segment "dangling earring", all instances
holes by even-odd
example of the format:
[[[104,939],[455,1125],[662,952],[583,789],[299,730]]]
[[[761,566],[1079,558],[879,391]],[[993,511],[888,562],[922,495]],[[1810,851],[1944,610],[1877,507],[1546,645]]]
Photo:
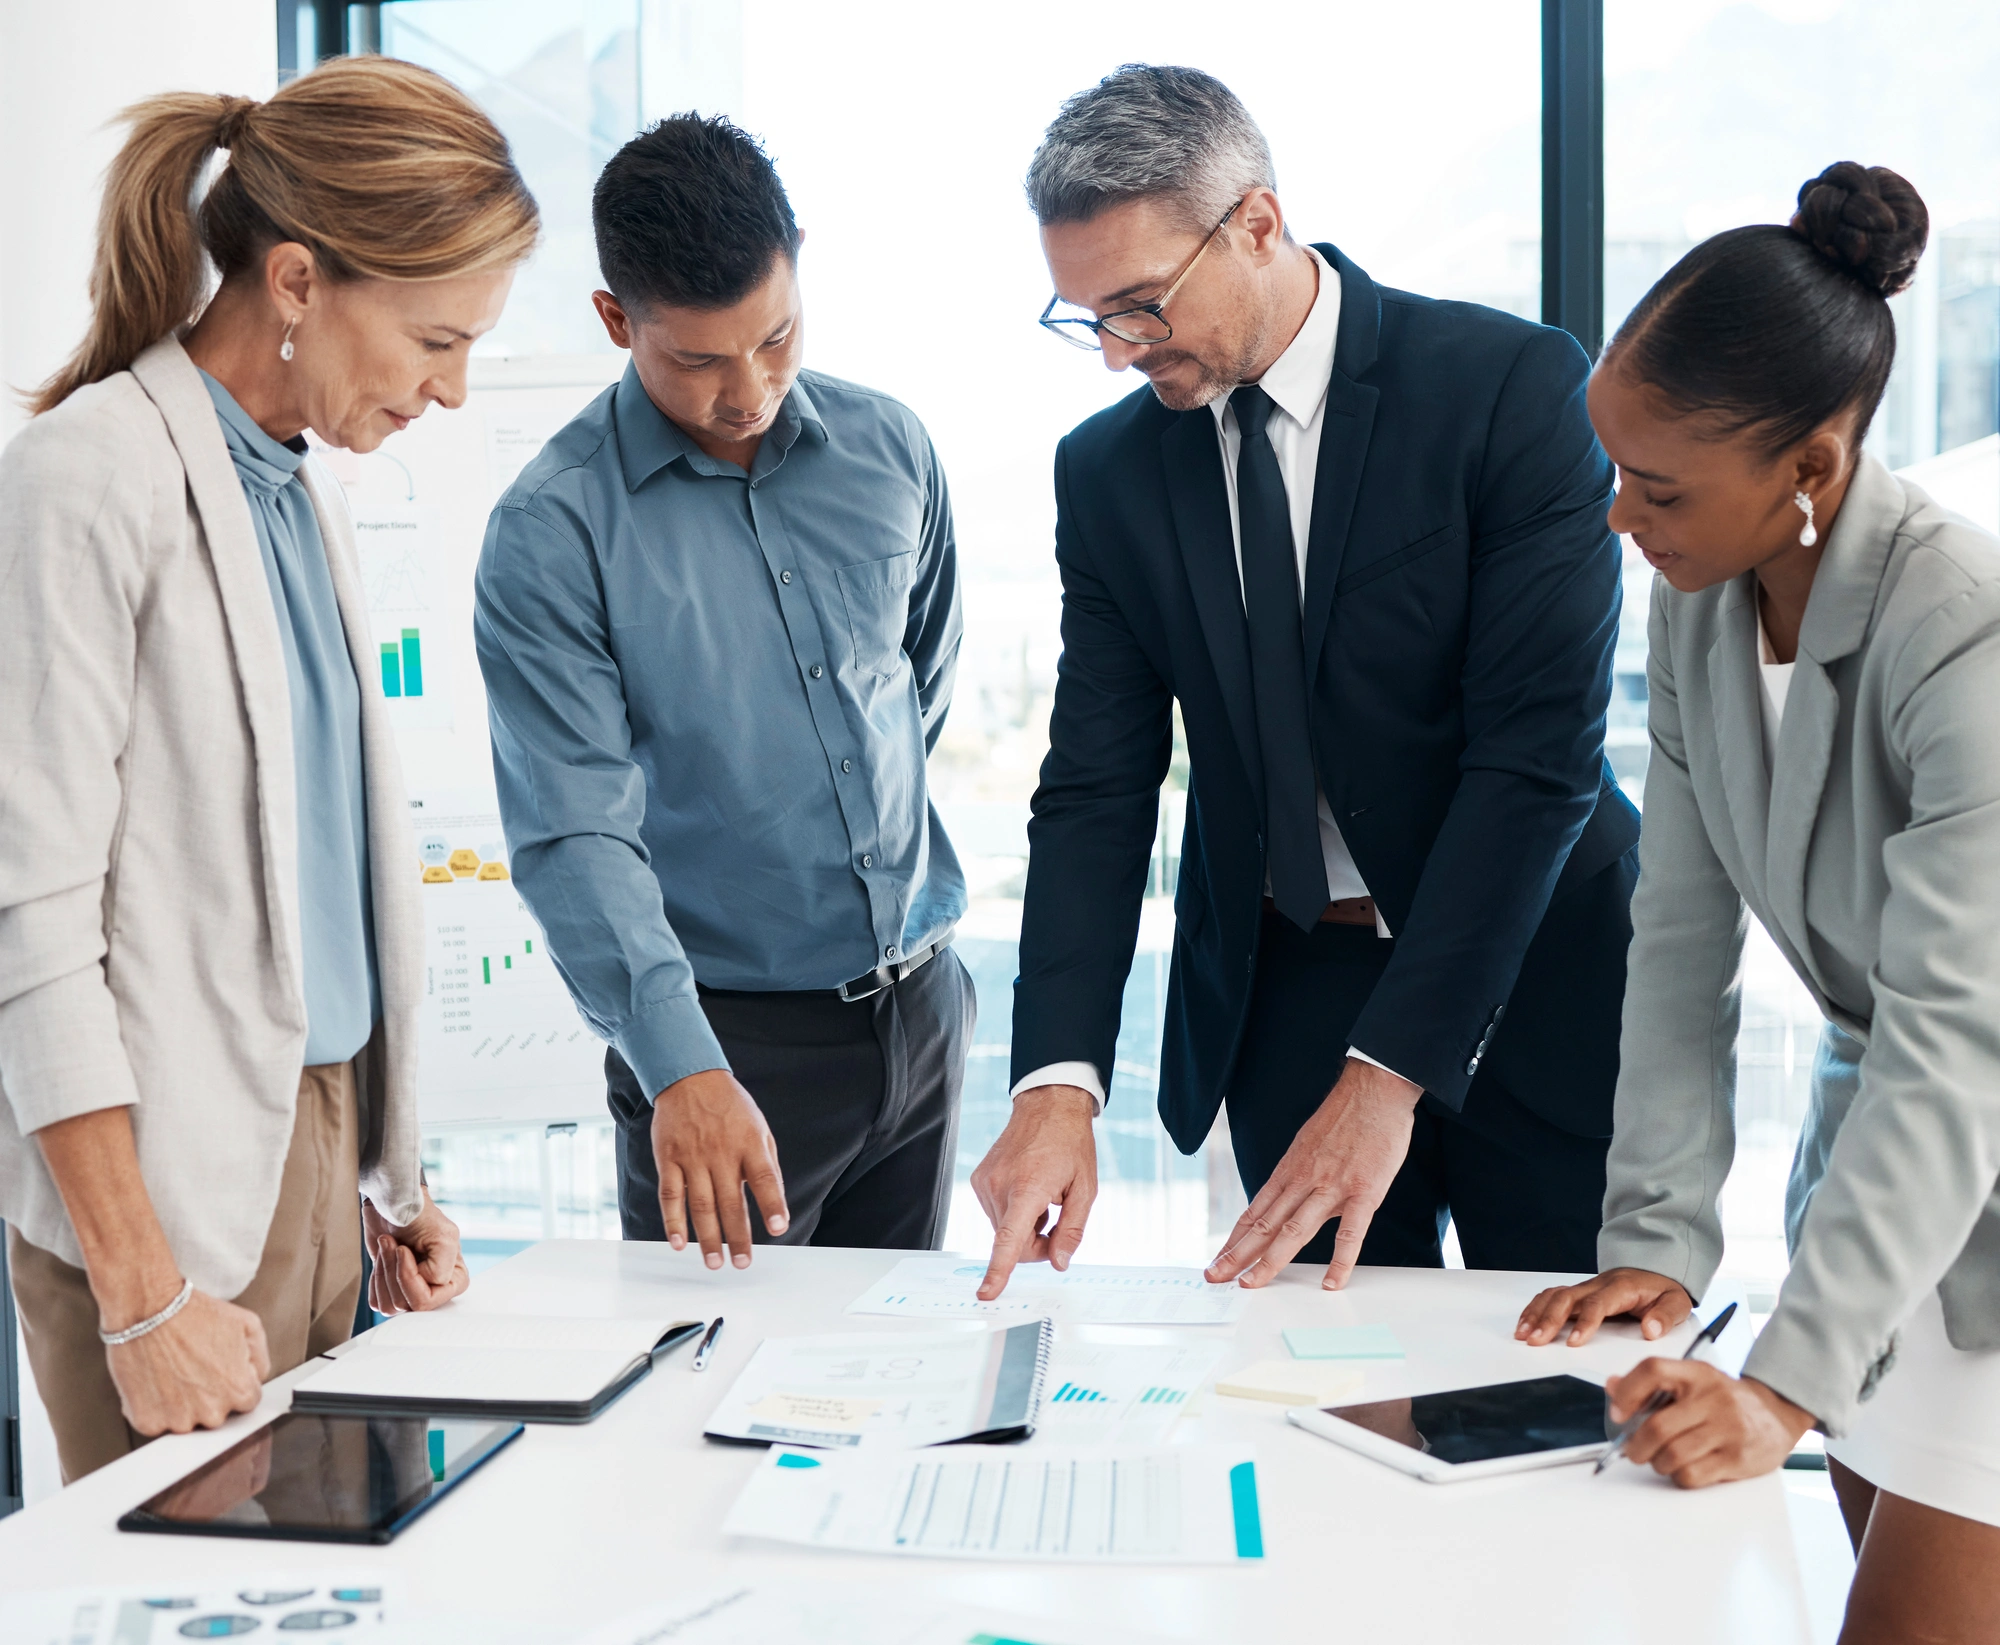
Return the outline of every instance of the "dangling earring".
[[[1810,495],[1802,490],[1795,493],[1794,503],[1805,514],[1806,520],[1799,537],[1800,544],[1805,547],[1814,546],[1818,540],[1818,534],[1814,520],[1814,503]]]
[[[295,350],[292,341],[292,333],[298,321],[295,316],[287,324],[279,351],[280,359],[289,363],[294,357]]]

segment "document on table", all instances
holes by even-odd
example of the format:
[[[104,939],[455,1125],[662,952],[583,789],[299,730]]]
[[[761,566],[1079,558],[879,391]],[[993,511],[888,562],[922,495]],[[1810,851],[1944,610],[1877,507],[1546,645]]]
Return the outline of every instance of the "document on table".
[[[1228,1349],[1225,1342],[1186,1345],[1111,1344],[1058,1341],[1051,1359],[1046,1395],[1037,1432],[1038,1440],[1059,1445],[1149,1445],[1163,1442]]]
[[[790,1450],[773,1451],[748,1482],[722,1524],[727,1534],[859,1552],[988,1559],[1102,1563],[1230,1563],[1264,1557],[1254,1460],[1246,1449],[1217,1446],[1171,1446],[1144,1450],[942,1448],[915,1453],[850,1452],[825,1456]]]
[[[1239,1319],[1247,1306],[1249,1294],[1234,1284],[1207,1284],[1200,1269],[1081,1265],[1059,1272],[1044,1262],[1017,1266],[1004,1293],[992,1302],[980,1302],[975,1295],[986,1265],[947,1255],[903,1258],[883,1279],[848,1305],[847,1313],[931,1317],[1033,1317],[1047,1314],[1062,1320],[1138,1324],[1227,1324]]]
[[[1147,1645],[1158,1636],[1044,1621],[994,1609],[887,1592],[880,1586],[828,1584],[815,1576],[813,1583],[783,1587],[724,1587],[651,1605],[570,1641],[569,1645],[758,1645],[997,1645]]]
[[[1023,1438],[1034,1431],[1043,1402],[1054,1328],[1044,1319],[995,1329],[764,1339],[705,1427],[707,1438],[846,1449],[864,1447],[907,1449],[975,1439],[989,1442]]]
[[[179,1645],[188,1638],[218,1638],[271,1630],[377,1641],[387,1638],[384,1584],[380,1575],[356,1570],[343,1575],[269,1570],[232,1579],[210,1575],[144,1586],[51,1590],[0,1596],[0,1637],[14,1645]]]

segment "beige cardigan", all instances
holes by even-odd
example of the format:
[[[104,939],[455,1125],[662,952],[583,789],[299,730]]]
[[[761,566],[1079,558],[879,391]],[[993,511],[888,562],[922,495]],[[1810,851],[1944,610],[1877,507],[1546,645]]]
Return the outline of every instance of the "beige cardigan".
[[[1893,1361],[1893,1333],[1928,1290],[1940,1291],[1950,1341],[1960,1349],[2000,1349],[2000,676],[2000,543],[1864,456],[1835,522],[1810,594],[1771,774],[1764,765],[1757,612],[1751,576],[1687,595],[1656,582],[1650,629],[1652,763],[1648,774],[1600,1265],[1648,1268],[1703,1293],[1723,1255],[1717,1197],[1734,1156],[1735,1049],[1745,906],[1761,921],[1828,1019],[1863,1043],[1859,1092],[1844,1113],[1813,1107],[1803,1141],[1810,1160],[1825,1159],[1778,1305],[1745,1368],[1841,1434]]]
[[[31,1132],[91,1110],[130,1104],[144,1181],[183,1273],[210,1294],[233,1298],[254,1275],[276,1201],[293,1124],[307,1023],[301,978],[294,772],[288,686],[276,616],[246,501],[205,386],[181,345],[171,338],[26,426],[0,455],[0,1213],[30,1241],[76,1264],[82,1253]],[[360,691],[373,912],[383,1017],[363,1058],[362,1188],[385,1217],[403,1223],[420,1210],[415,1027],[424,967],[416,862],[399,764],[376,675],[351,526],[339,488],[311,461],[302,470],[324,540]]]

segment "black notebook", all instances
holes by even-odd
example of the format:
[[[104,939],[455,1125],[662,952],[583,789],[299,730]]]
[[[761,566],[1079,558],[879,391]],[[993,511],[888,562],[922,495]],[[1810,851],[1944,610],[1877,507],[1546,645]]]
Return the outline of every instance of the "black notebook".
[[[450,1308],[437,1312],[396,1316],[352,1343],[293,1389],[292,1409],[299,1412],[428,1415],[540,1423],[584,1423],[593,1419],[650,1370],[654,1357],[700,1331],[700,1320],[569,1318],[463,1313]]]

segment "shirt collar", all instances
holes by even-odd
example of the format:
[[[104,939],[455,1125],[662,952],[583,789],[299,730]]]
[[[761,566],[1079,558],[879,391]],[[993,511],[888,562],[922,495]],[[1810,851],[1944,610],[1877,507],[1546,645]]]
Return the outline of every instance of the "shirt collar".
[[[203,369],[199,373],[218,414],[228,447],[241,479],[274,492],[290,482],[305,460],[308,450],[302,437],[294,442],[280,442],[263,430],[238,403],[229,390]]]
[[[634,364],[629,364],[614,393],[614,418],[627,491],[635,492],[660,469],[683,460],[692,471],[707,476],[740,477],[742,469],[711,457],[653,403],[640,380]],[[754,461],[756,478],[778,467],[804,429],[812,428],[823,442],[828,437],[825,424],[802,377],[792,387]]]
[[[1318,291],[1312,308],[1293,340],[1263,376],[1260,383],[1275,405],[1303,428],[1311,423],[1327,394],[1338,340],[1341,284],[1338,273],[1313,246],[1303,248],[1318,266]],[[1227,395],[1210,403],[1219,424],[1227,410]]]

